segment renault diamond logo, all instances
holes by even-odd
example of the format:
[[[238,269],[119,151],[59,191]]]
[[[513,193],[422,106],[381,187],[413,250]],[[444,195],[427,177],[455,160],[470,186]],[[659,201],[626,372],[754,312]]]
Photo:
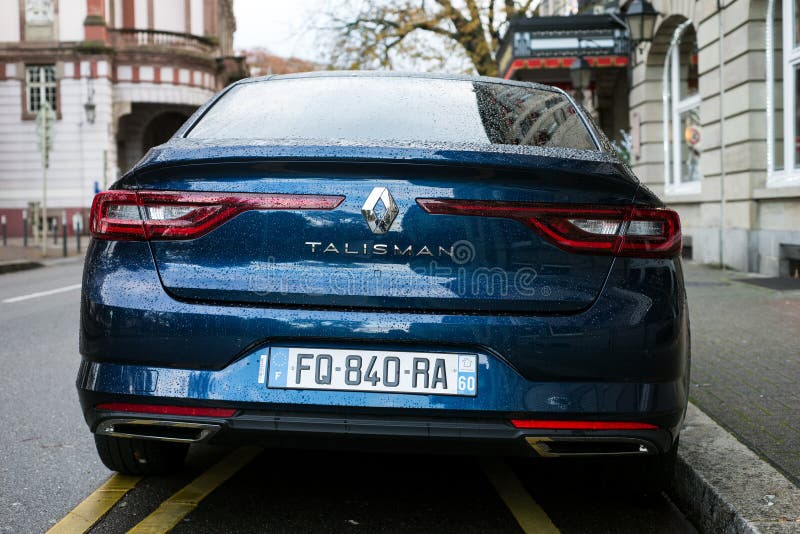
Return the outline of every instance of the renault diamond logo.
[[[383,234],[388,231],[398,214],[399,210],[392,196],[386,187],[376,187],[372,191],[362,207],[362,214],[372,232],[378,234]],[[382,209],[378,204],[382,202]]]

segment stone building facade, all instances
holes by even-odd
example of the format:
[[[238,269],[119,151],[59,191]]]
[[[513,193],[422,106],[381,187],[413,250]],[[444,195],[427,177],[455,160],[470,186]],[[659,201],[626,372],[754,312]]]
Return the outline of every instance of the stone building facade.
[[[706,263],[724,263],[736,269],[772,275],[794,275],[800,267],[800,162],[796,143],[783,143],[784,139],[798,139],[798,100],[796,79],[800,62],[798,39],[800,7],[795,0],[727,0],[719,2],[708,0],[653,1],[660,14],[653,43],[637,50],[630,101],[631,122],[634,141],[633,167],[640,178],[681,214],[688,247],[694,260]]]
[[[47,202],[50,216],[87,210],[96,191],[108,187],[152,146],[164,142],[191,113],[225,84],[245,75],[242,59],[234,57],[232,43],[235,24],[231,0],[0,0],[0,115],[0,213],[7,216],[10,236],[22,234],[22,210],[42,199],[43,171],[37,142],[36,113],[45,104],[55,110],[52,151],[47,176]]]
[[[612,138],[618,138],[619,110],[625,111],[632,142],[631,164],[639,178],[682,215],[685,255],[701,263],[725,264],[736,269],[774,276],[800,276],[800,117],[798,110],[800,83],[800,1],[791,0],[651,0],[659,12],[653,42],[637,46],[620,42],[630,69],[594,73],[589,101],[600,104],[594,109],[602,126]],[[625,2],[568,2],[553,0],[543,3],[541,10],[555,16],[578,13],[576,35],[589,23],[579,17],[620,17]],[[563,70],[528,75],[533,79],[568,74]],[[602,91],[601,80],[616,90]],[[510,76],[526,79],[524,70]],[[620,92],[619,84],[630,88]]]

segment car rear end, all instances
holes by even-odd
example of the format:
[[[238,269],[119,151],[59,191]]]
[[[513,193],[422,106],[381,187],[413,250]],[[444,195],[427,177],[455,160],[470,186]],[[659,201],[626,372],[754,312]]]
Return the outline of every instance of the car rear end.
[[[311,446],[434,447],[457,453],[478,450],[538,456],[625,455],[664,458],[673,453],[687,401],[689,344],[687,311],[679,258],[680,222],[598,141],[599,135],[564,94],[547,88],[477,79],[334,75],[280,78],[238,84],[200,112],[169,143],[154,150],[108,192],[99,194],[92,209],[93,240],[87,255],[82,298],[80,396],[85,415],[104,458],[120,454],[118,444],[258,442]]]

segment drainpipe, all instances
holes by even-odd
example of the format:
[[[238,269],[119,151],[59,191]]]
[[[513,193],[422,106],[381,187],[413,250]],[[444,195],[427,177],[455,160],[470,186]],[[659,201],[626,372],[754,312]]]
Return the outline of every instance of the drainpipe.
[[[722,0],[717,0],[719,41],[718,45],[719,55],[719,82],[720,86],[719,101],[720,123],[719,133],[720,137],[720,219],[719,242],[719,262],[723,273],[726,268],[725,263],[724,232],[725,234],[725,205],[726,201],[725,192],[725,178],[726,178],[724,153],[725,149],[725,142],[724,138],[725,128],[724,98],[725,96],[724,73],[724,34],[723,15],[725,7],[722,3]]]
[[[774,46],[773,42],[774,22],[774,0],[768,0],[766,12],[765,50],[766,92],[765,104],[766,106],[766,173],[768,178],[774,167],[774,111],[773,107],[774,89]]]
[[[670,167],[670,156],[669,127],[671,104],[670,98],[671,94],[670,85],[669,81],[671,68],[671,55],[678,45],[683,33],[691,24],[691,20],[686,20],[675,28],[666,55],[662,75],[662,132],[663,160],[665,187],[665,192],[669,185],[672,173]]]
[[[81,195],[79,205],[84,206],[88,197],[90,200],[92,198],[86,194],[86,178],[87,174],[86,169],[86,159],[84,151],[84,138],[87,125],[86,117],[81,106],[80,107],[80,117],[78,137],[80,160],[79,173],[80,171]],[[88,79],[81,77],[81,91],[82,95],[85,88],[87,96],[89,92],[88,83]],[[84,79],[87,82],[84,84]]]

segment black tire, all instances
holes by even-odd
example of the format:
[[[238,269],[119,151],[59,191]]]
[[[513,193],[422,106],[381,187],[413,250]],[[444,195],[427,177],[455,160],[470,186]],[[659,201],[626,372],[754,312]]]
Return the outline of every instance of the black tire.
[[[110,469],[123,474],[134,475],[161,475],[173,473],[181,470],[189,447],[188,444],[129,438],[124,438],[94,434],[95,442],[98,454],[104,465]]]
[[[673,478],[677,457],[677,449],[678,445],[677,440],[667,452],[659,454],[634,457],[621,457],[602,459],[601,478],[607,481],[607,486],[611,489],[638,499],[660,498],[661,493],[669,488]]]
[[[637,475],[634,487],[642,494],[646,496],[655,496],[668,489],[673,478],[677,459],[678,441],[676,440],[672,447],[665,453],[639,458],[642,462],[638,467],[640,470]]]

